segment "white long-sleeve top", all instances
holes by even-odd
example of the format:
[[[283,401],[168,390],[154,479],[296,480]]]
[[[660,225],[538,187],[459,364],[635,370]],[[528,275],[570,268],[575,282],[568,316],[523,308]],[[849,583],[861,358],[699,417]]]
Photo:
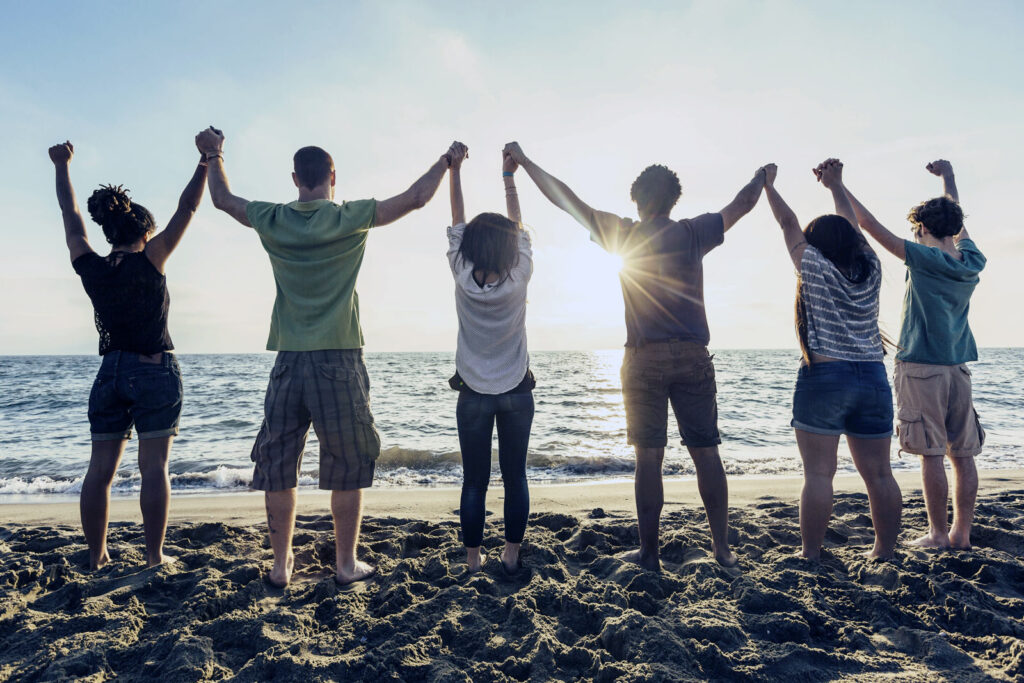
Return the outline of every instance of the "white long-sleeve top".
[[[458,256],[466,224],[461,223],[448,228],[449,247],[447,254],[455,283],[456,308],[459,324],[456,359],[456,368],[464,383],[480,394],[500,394],[515,388],[523,379],[529,366],[525,321],[528,284],[533,270],[531,241],[526,230],[520,231],[518,261],[507,277],[492,284],[478,285],[473,277],[474,266]]]

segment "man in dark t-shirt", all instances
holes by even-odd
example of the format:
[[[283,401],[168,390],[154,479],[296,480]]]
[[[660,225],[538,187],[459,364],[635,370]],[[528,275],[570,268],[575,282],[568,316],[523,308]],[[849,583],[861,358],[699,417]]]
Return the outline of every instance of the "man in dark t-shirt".
[[[663,500],[662,466],[667,438],[667,407],[671,402],[683,443],[693,459],[712,537],[712,547],[716,560],[727,567],[737,563],[728,543],[728,490],[720,455],[714,365],[706,347],[710,338],[704,306],[702,258],[724,240],[724,233],[755,206],[763,188],[765,175],[761,168],[722,211],[676,221],[668,216],[682,192],[677,175],[664,166],[648,166],[632,185],[631,197],[637,206],[640,222],[594,209],[578,198],[570,188],[528,159],[518,144],[513,142],[504,149],[526,172],[550,201],[573,217],[591,232],[592,239],[601,247],[622,257],[624,265],[620,275],[624,301],[627,338],[621,375],[627,420],[627,438],[636,451],[635,487],[640,547],[622,557],[652,570],[659,570],[659,526]]]

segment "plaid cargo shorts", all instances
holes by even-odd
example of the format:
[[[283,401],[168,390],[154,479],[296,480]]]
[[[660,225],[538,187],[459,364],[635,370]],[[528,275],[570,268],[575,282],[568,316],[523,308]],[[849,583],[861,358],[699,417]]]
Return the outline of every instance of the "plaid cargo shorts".
[[[380,453],[380,439],[369,406],[369,380],[360,348],[339,350],[283,351],[278,353],[265,397],[265,418],[250,455],[255,465],[251,487],[256,490],[277,491],[296,487],[306,440],[311,423],[320,442],[319,488],[327,490],[352,490],[371,487],[377,458]]]

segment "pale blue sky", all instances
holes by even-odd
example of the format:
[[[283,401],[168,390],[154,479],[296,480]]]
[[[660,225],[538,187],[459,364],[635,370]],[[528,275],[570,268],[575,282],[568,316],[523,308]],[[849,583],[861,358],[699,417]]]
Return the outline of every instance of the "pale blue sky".
[[[779,163],[778,186],[804,223],[831,207],[808,170],[826,156],[843,157],[848,184],[889,227],[904,232],[908,207],[942,190],[923,165],[940,156],[953,161],[970,229],[989,261],[972,308],[972,325],[982,346],[1024,345],[1024,322],[1018,313],[1024,240],[1017,202],[1024,145],[1024,57],[1017,44],[1024,25],[1021,3],[662,2],[660,3],[306,3],[299,8],[272,3],[5,3],[0,36],[0,353],[95,353],[91,307],[67,260],[46,147],[69,137],[77,146],[71,174],[81,203],[100,182],[122,183],[165,224],[194,165],[194,133],[211,123],[226,130],[226,165],[235,192],[249,199],[291,201],[290,156],[299,145],[318,144],[332,152],[338,167],[338,199],[385,197],[402,190],[458,137],[472,149],[464,170],[467,212],[503,209],[498,150],[510,139],[598,208],[630,215],[629,184],[648,163],[665,163],[678,172],[685,190],[676,217],[721,209],[761,163]],[[256,236],[213,208],[208,197],[167,269],[172,298],[171,333],[180,352],[260,350],[265,342],[274,289],[270,268]],[[453,350],[456,324],[443,232],[449,220],[446,181],[428,208],[372,234],[359,285],[368,350]],[[581,227],[546,202],[524,175],[519,181],[524,218],[535,232],[536,264],[527,323],[533,349],[610,348],[624,341],[621,298],[612,266]],[[794,277],[778,230],[763,200],[706,260],[706,291],[713,347],[795,347],[792,325]],[[904,268],[884,254],[883,326],[897,333]],[[89,223],[94,248],[106,249],[99,227]]]

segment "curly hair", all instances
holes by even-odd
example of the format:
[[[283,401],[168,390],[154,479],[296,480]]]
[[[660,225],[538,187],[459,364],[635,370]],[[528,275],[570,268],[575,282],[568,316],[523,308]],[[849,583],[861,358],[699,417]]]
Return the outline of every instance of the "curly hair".
[[[459,258],[468,263],[476,270],[498,273],[500,280],[507,278],[519,260],[519,235],[521,228],[517,223],[497,213],[481,213],[467,223],[459,249]]]
[[[121,186],[103,185],[92,193],[87,202],[88,211],[93,221],[101,226],[106,239],[112,246],[117,247],[133,244],[146,235],[154,231],[156,226],[153,216],[146,208],[139,204],[131,201],[127,189]]]
[[[908,219],[916,230],[923,229],[936,238],[941,239],[958,234],[962,230],[964,214],[959,204],[944,196],[924,201],[911,209],[908,215]]]
[[[630,197],[637,205],[639,212],[644,216],[654,216],[668,214],[681,195],[682,189],[677,174],[662,165],[652,165],[644,169],[631,186]]]

